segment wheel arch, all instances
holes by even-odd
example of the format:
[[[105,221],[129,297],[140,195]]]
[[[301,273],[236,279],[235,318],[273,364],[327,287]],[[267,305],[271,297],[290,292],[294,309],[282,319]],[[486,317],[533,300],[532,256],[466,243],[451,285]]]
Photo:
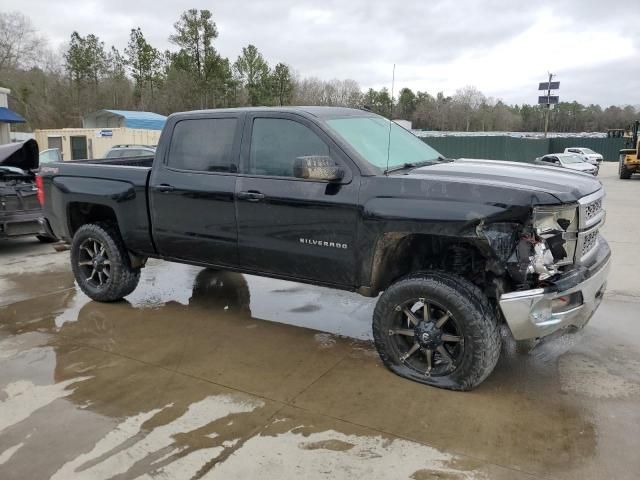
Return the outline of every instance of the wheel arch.
[[[486,248],[479,244],[479,239],[475,237],[461,237],[405,232],[388,232],[381,235],[377,240],[372,257],[371,274],[369,283],[371,296],[375,296],[397,280],[407,275],[438,266],[447,260],[446,253],[464,252],[471,261],[486,261],[488,256]]]
[[[67,212],[68,230],[71,238],[79,228],[85,224],[102,222],[111,223],[117,228],[118,224],[117,216],[113,208],[107,205],[93,202],[86,202],[72,201],[67,204]]]

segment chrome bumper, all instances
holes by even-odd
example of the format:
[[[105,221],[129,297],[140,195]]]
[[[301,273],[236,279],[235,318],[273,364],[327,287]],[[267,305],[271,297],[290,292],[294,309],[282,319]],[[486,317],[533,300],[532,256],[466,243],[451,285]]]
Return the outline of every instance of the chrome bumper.
[[[537,289],[508,293],[501,296],[499,302],[503,314],[514,338],[520,340],[542,337],[550,334],[564,327],[573,326],[580,328],[586,324],[600,304],[605,290],[606,282],[611,262],[610,256],[599,269],[584,281],[562,292],[547,292],[543,289]],[[567,311],[552,312],[552,300],[572,294],[580,291],[583,303]]]

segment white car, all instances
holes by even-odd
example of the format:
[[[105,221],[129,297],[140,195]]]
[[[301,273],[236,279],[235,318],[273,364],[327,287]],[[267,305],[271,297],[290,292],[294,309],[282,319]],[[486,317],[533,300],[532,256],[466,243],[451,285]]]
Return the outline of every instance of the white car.
[[[556,154],[550,154],[536,158],[535,163],[542,165],[552,166],[556,166],[594,175],[594,176],[598,174],[598,167],[590,163],[584,161],[583,157],[574,153],[558,153]]]
[[[584,147],[572,147],[564,149],[564,153],[572,153],[581,155],[587,162],[599,168],[600,163],[603,161],[603,156],[600,154],[588,148]]]

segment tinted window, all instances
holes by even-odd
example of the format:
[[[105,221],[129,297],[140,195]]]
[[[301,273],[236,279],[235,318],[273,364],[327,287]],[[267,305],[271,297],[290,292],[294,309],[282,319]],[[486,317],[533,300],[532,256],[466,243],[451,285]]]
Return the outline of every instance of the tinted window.
[[[126,152],[126,156],[136,157],[141,156],[153,156],[153,152],[149,150],[137,149],[132,149],[127,151]]]
[[[264,175],[283,176],[294,177],[293,169],[295,160],[299,157],[319,155],[324,156],[329,156],[329,148],[314,132],[305,126],[295,121],[283,119],[259,118],[254,120],[251,139],[250,160],[249,173]]]
[[[237,120],[233,118],[220,118],[218,119],[196,119],[179,121],[174,128],[169,157],[169,166],[176,168],[199,171],[230,172],[231,156]]]
[[[117,149],[113,149],[109,151],[106,153],[105,158],[119,158],[121,155],[121,150]]]

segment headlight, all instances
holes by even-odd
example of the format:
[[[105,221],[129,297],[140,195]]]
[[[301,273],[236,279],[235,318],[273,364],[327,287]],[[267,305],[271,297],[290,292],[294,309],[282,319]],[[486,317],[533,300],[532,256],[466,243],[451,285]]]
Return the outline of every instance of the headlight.
[[[533,228],[538,238],[544,242],[546,246],[551,252],[553,256],[555,266],[560,266],[573,263],[574,259],[577,241],[577,236],[579,224],[578,217],[578,207],[575,205],[562,205],[564,206],[552,207],[543,206],[534,208]]]

